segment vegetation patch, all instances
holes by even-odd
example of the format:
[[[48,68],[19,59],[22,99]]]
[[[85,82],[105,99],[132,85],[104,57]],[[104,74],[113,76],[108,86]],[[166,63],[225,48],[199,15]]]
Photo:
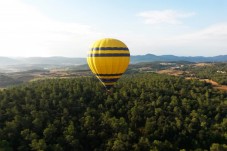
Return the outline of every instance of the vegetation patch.
[[[218,148],[226,151],[227,139],[226,135],[227,129],[227,93],[213,89],[212,85],[203,81],[193,80],[185,80],[184,78],[152,73],[144,73],[140,74],[124,75],[117,83],[112,91],[112,95],[108,95],[103,87],[95,77],[85,77],[68,79],[53,79],[38,81],[0,91],[0,149],[5,150],[126,150],[158,150],[162,151],[189,150],[214,150]]]

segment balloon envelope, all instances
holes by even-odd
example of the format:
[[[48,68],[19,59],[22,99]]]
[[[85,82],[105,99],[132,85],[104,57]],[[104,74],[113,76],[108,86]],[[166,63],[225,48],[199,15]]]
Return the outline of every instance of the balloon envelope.
[[[87,59],[88,65],[89,66],[91,70],[102,83],[106,88],[108,90],[109,90],[125,71],[127,68],[130,61],[130,53],[128,48],[124,43],[119,40],[110,38],[106,38],[104,39],[98,40],[94,42],[90,49],[88,53]]]

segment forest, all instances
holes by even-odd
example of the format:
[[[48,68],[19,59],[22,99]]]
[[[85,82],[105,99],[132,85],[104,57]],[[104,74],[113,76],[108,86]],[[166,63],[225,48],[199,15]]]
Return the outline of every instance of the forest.
[[[36,81],[2,90],[0,90],[0,150],[7,151],[11,151],[15,150],[22,151],[35,150],[64,151],[93,151],[128,151],[132,150],[137,151],[148,151],[152,150],[165,151],[174,151],[179,150],[184,151],[193,150],[200,151],[204,150],[219,151],[227,150],[227,92],[213,89],[211,84],[194,79],[190,80],[185,80],[184,78],[158,74],[154,73],[138,73],[136,74],[126,74],[119,80],[111,90],[113,94],[107,94],[105,89],[95,77],[58,78]]]

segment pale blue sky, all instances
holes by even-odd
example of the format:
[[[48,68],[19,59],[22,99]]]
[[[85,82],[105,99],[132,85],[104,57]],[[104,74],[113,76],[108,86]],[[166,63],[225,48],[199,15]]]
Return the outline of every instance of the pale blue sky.
[[[90,45],[97,39],[108,37],[120,39],[128,46],[132,55],[140,55],[149,53],[157,55],[171,54],[181,56],[208,56],[223,55],[227,54],[227,0],[139,0],[64,0],[8,0],[6,1],[0,1],[0,56],[55,56],[78,57],[85,57]]]

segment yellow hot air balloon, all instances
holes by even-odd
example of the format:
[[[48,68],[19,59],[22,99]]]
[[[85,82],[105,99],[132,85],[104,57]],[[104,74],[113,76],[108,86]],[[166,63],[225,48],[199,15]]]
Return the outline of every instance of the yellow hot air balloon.
[[[87,60],[88,66],[89,66],[91,70],[102,83],[106,88],[108,90],[109,90],[125,71],[127,68],[130,61],[130,54],[129,50],[125,44],[119,40],[110,38],[105,38],[103,39],[95,41],[88,52]]]

